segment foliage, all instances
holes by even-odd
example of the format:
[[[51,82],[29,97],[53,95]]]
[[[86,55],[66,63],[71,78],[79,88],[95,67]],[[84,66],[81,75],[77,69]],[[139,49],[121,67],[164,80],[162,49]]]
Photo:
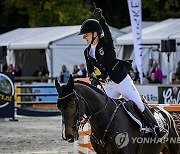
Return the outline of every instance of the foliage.
[[[168,18],[180,18],[180,9],[179,11],[180,5],[180,1],[176,0],[142,0],[142,5],[143,9],[142,14],[143,12],[143,20],[150,21],[159,21],[164,20]]]
[[[20,9],[20,14],[28,14],[29,18],[29,23],[30,27],[49,26],[68,25],[80,24],[82,21],[82,20],[87,18],[90,17],[90,14],[87,7],[86,9],[83,5],[82,0],[15,0],[15,3],[16,7]]]
[[[11,30],[17,28],[21,25],[21,27],[27,27],[28,25],[28,19],[26,15],[22,15],[18,13],[18,10],[14,5],[12,0],[2,0],[4,1],[0,1],[0,22],[1,20],[0,25],[0,33],[7,32],[5,31]]]
[[[92,16],[92,15],[89,11],[88,7],[83,5],[83,0],[4,0],[4,2],[0,0],[0,11],[1,15],[0,18],[3,24],[0,27],[4,28],[8,26],[7,30],[8,30],[12,29],[10,27],[14,28],[21,27],[38,27],[66,25],[74,25],[78,24],[78,25],[82,23],[82,21]],[[1,29],[1,32],[6,30]]]
[[[97,6],[103,10],[103,14],[107,20],[108,24],[114,27],[121,28],[130,25],[129,13],[128,9],[127,0],[68,0],[4,0],[0,2],[0,33],[1,33],[20,27],[38,27],[68,25],[77,25],[81,24],[83,20],[92,17],[92,3],[95,2]],[[143,21],[160,21],[169,18],[180,18],[180,10],[179,12],[180,4],[180,0],[142,0],[142,15]]]
[[[103,10],[103,14],[108,22],[108,24],[114,27],[120,28],[130,25],[129,11],[128,10],[127,0],[112,0],[114,1],[110,0],[94,0],[94,3],[95,1],[97,7],[99,7]]]
[[[168,18],[180,18],[180,9],[179,11],[180,5],[180,1],[178,0],[142,0],[142,20],[145,21],[160,21],[164,20]],[[130,23],[129,14],[127,2],[129,0],[93,0],[96,4],[98,7],[102,8],[104,16],[105,16],[109,24],[115,27],[121,28],[131,24]]]

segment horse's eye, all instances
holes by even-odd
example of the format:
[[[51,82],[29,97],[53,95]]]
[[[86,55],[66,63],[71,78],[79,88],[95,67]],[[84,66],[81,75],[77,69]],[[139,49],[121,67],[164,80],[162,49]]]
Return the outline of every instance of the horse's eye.
[[[68,107],[69,106],[71,108],[73,108],[75,104],[76,103],[73,102],[69,103]]]
[[[67,102],[58,102],[57,106],[59,110],[67,108],[68,104]]]

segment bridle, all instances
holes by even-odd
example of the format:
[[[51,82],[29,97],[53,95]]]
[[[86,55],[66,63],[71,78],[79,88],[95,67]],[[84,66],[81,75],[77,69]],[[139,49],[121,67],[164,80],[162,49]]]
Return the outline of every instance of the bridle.
[[[115,105],[116,106],[113,113],[112,114],[108,123],[105,130],[102,138],[100,139],[98,139],[92,132],[91,135],[92,139],[98,144],[104,147],[105,145],[104,140],[108,130],[119,108],[124,102],[122,102],[118,104],[111,98],[106,95],[106,102],[103,108],[90,115],[86,117],[83,114],[81,117],[80,112],[80,108],[79,101],[83,101],[90,110],[90,108],[88,103],[81,94],[78,94],[74,89],[73,92],[65,96],[60,98],[58,96],[58,100],[62,100],[73,95],[75,95],[75,102],[77,106],[76,107],[76,113],[75,113],[72,115],[63,120],[63,124],[68,124],[67,121],[75,116],[76,116],[76,121],[74,125],[75,126],[74,139],[77,140],[78,138],[78,131],[81,126],[82,126],[82,130],[84,126],[93,116],[100,114],[107,106],[109,98]],[[81,123],[81,118],[83,118],[85,119],[83,123]],[[62,132],[62,137],[65,141],[66,140],[64,136],[63,138],[63,129]]]
[[[80,120],[79,109],[79,105],[76,95],[76,91],[72,90],[74,91],[72,92],[71,93],[66,95],[62,97],[58,97],[58,100],[63,100],[73,95],[75,95],[75,102],[78,107],[76,107],[76,112],[70,116],[66,117],[65,118],[62,114],[63,119],[62,120],[62,125],[65,124],[70,126],[72,125],[68,124],[69,119],[73,118],[73,117],[77,118],[75,120],[75,124],[72,126],[75,128],[74,137],[76,141],[78,137],[78,132],[80,125]],[[64,128],[63,126],[62,129],[62,137],[65,141],[66,139],[63,134]]]

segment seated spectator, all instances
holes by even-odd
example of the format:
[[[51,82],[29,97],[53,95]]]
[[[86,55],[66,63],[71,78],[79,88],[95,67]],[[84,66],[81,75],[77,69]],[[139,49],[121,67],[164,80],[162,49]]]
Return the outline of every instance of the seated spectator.
[[[67,65],[62,65],[62,69],[60,73],[60,77],[58,78],[60,78],[60,82],[63,83],[67,83],[70,75],[69,71],[66,66]]]
[[[177,78],[180,80],[180,60],[177,64],[176,73]]]
[[[159,80],[159,83],[162,83],[163,77],[162,70],[158,67],[158,63],[155,61],[154,60],[151,71],[149,78],[151,78],[151,74],[154,73],[155,73],[156,78]]]
[[[75,77],[76,76],[78,71],[79,71],[79,69],[77,65],[74,65],[73,70],[73,74],[72,72],[74,79]]]
[[[136,73],[135,72],[133,68],[131,68],[129,74],[134,83],[140,83],[138,74]]]
[[[160,82],[156,76],[156,74],[155,73],[151,73],[151,75],[149,79],[149,83],[151,84],[155,83],[154,84],[160,83]]]
[[[34,77],[38,77],[39,76],[39,72],[41,72],[41,66],[40,66],[34,71],[33,75]]]
[[[19,65],[15,67],[15,71],[14,76],[17,77],[21,77],[22,75],[22,71],[20,66]]]
[[[76,78],[86,78],[87,76],[87,71],[84,65],[85,64],[80,64],[80,68],[78,72],[76,72],[78,73],[73,76]]]
[[[39,66],[38,69],[35,70],[33,74],[34,77],[40,77],[41,78],[50,76],[49,75],[49,71],[44,68],[46,67]],[[39,82],[46,82],[49,80],[39,79],[35,81]]]
[[[7,69],[7,72],[11,72],[14,73],[15,69],[13,65],[11,64],[10,64]]]
[[[180,84],[180,80],[177,78],[176,73],[172,73],[171,76],[171,80],[170,84]]]
[[[149,84],[149,82],[148,77],[147,79],[144,73],[143,72],[143,77],[142,84]]]
[[[147,79],[150,75],[153,63],[153,59],[149,59],[148,62],[148,69],[145,76],[146,76]]]

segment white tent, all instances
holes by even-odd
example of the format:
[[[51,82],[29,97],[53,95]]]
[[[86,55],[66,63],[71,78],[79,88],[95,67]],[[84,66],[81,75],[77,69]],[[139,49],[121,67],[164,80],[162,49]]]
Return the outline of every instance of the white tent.
[[[148,59],[152,58],[158,62],[159,62],[161,69],[162,67],[163,73],[167,77],[170,72],[175,71],[176,65],[177,63],[180,59],[178,58],[180,55],[180,19],[168,19],[161,22],[155,24],[146,28],[142,29],[142,36],[143,54],[144,74],[147,71]],[[134,58],[133,51],[133,35],[132,33],[128,33],[128,34],[121,36],[116,39],[116,45],[120,47],[118,48],[121,49],[121,57],[119,58]],[[167,40],[170,39],[176,39],[176,51],[175,53],[171,53],[170,58],[170,65],[167,61],[167,57],[166,53],[161,53],[161,40]]]
[[[75,26],[63,26],[53,27],[31,28],[20,28],[0,35],[0,46],[7,46],[8,51],[7,52],[7,64],[20,65],[22,68],[24,76],[31,76],[35,70],[39,66],[46,66],[50,73],[50,76],[54,77],[59,75],[61,69],[61,65],[64,64],[66,65],[70,72],[72,72],[73,66],[75,64],[85,63],[83,52],[87,45],[83,40],[82,37],[77,35],[80,29],[80,25]],[[110,27],[110,29],[114,38],[123,34],[116,28]]]
[[[180,19],[168,19],[161,22],[155,24],[151,26],[145,27],[147,28],[143,28],[142,33],[142,44],[160,44],[162,39],[176,39],[176,42],[179,43],[180,43],[180,37],[179,39],[180,31]],[[128,33],[128,34],[118,37],[116,40],[117,45],[132,45],[133,43],[133,35],[132,33]]]

